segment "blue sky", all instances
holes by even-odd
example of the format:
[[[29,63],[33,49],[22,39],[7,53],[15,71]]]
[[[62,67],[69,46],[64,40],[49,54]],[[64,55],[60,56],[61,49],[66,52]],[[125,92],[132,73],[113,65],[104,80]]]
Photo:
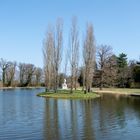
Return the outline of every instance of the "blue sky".
[[[0,58],[2,58],[13,61],[31,63],[41,67],[43,66],[42,54],[43,40],[44,39],[48,24],[51,23],[55,24],[57,17],[62,17],[64,21],[64,33],[65,47],[67,44],[68,33],[72,16],[77,16],[78,20],[79,30],[80,28],[80,34],[83,34],[87,22],[92,22],[94,27],[94,33],[96,40],[96,45],[104,44],[111,45],[115,54],[117,55],[122,52],[128,54],[128,59],[139,59],[140,53],[140,0],[0,0]]]

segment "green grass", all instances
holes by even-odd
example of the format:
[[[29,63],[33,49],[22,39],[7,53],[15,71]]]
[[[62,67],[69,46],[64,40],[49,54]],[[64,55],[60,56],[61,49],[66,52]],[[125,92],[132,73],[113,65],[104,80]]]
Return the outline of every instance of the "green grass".
[[[37,96],[49,98],[53,98],[68,99],[93,99],[101,96],[99,96],[99,95],[92,92],[86,94],[85,95],[83,91],[79,90],[73,91],[73,93],[70,93],[70,90],[58,90],[58,92],[57,93],[51,92],[49,92],[39,93]]]
[[[75,89],[71,95],[70,90],[58,90],[58,92],[57,93],[51,92],[49,92],[39,93],[37,96],[49,98],[54,98],[69,99],[93,99],[101,96],[99,96],[100,93],[108,93],[109,93],[117,95],[127,95],[125,96],[129,95],[128,96],[133,93],[139,93],[140,95],[140,89],[136,89],[124,88],[104,88],[101,90],[98,89],[100,88],[93,88],[93,91],[95,91],[90,93],[84,94],[85,93],[81,90],[80,89],[75,91]],[[97,94],[95,93],[99,93],[99,94]]]
[[[97,92],[110,92],[111,94],[111,92],[115,94],[119,93],[122,94],[127,94],[136,93],[140,93],[140,89],[136,89],[126,88],[103,88],[102,91],[99,90],[99,88],[94,88],[93,91]]]

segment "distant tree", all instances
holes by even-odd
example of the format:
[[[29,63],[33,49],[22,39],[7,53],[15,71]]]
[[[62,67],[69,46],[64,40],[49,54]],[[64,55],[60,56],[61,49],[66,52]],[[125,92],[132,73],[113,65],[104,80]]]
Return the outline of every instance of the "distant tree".
[[[119,68],[123,68],[127,66],[127,55],[123,53],[119,54],[119,56],[117,58],[117,63]]]
[[[118,73],[118,79],[117,77],[118,81],[117,79],[118,83],[118,86],[121,87],[126,87],[126,85],[128,81],[127,79],[128,75],[128,68],[127,59],[127,55],[123,53],[119,54],[119,56],[117,58]]]
[[[93,31],[93,27],[92,24],[88,24],[87,26],[86,35],[84,40],[83,51],[84,67],[84,75],[83,73],[84,81],[85,93],[90,92],[91,90],[93,77],[95,66],[95,48],[96,50],[94,35]]]
[[[133,73],[134,81],[138,83],[140,83],[140,65],[138,61],[137,63],[133,69]]]
[[[25,77],[26,77],[25,81],[24,86],[28,86],[31,85],[32,80],[32,76],[33,76],[35,70],[35,66],[32,64],[26,64],[26,73]]]
[[[76,84],[78,79],[76,78],[78,78],[77,75],[78,71],[76,70],[78,70],[79,54],[79,44],[78,33],[79,35],[77,27],[77,21],[76,17],[73,17],[71,26],[70,35],[70,60],[71,76],[71,93],[73,93],[73,89],[74,87],[76,91]]]
[[[111,68],[114,62],[109,60],[111,60],[111,58],[112,54],[113,56],[112,51],[112,47],[106,45],[102,45],[98,47],[97,54],[98,60],[99,74],[100,72],[99,77],[99,86],[102,91],[102,89],[106,79],[106,75],[109,69],[110,66],[110,70],[111,72]]]
[[[14,79],[16,68],[16,62],[9,62],[8,61],[9,65],[6,70],[5,75],[6,73],[6,85],[8,86],[12,86],[12,83]]]
[[[27,86],[31,85],[33,74],[35,70],[35,66],[32,64],[21,63],[19,64],[20,78],[20,86],[24,87]]]
[[[23,86],[24,82],[24,79],[26,71],[26,66],[25,65],[27,64],[23,63],[19,63],[19,67],[18,65],[19,69],[19,79],[20,83],[19,86]]]
[[[38,67],[36,67],[34,72],[35,80],[35,85],[38,86],[39,86],[39,85],[41,82],[42,73],[42,69]]]
[[[127,73],[127,77],[126,78],[127,81],[125,85],[126,87],[139,88],[140,88],[140,66],[139,62],[138,62],[134,60],[130,60],[127,67],[128,67],[127,70],[128,71],[124,73]]]
[[[6,71],[9,66],[9,62],[1,58],[0,62],[0,66],[2,71],[2,81],[4,87],[6,84]]]
[[[106,86],[111,87],[115,87],[116,86],[117,74],[117,60],[116,56],[112,54],[113,55],[109,57],[106,63],[106,64],[104,72],[104,76],[105,78],[104,79]]]
[[[134,86],[135,81],[134,78],[134,69],[136,65],[136,61],[134,60],[130,60],[128,64],[128,75],[127,73],[128,78],[127,76],[128,81],[128,85],[129,87]]]

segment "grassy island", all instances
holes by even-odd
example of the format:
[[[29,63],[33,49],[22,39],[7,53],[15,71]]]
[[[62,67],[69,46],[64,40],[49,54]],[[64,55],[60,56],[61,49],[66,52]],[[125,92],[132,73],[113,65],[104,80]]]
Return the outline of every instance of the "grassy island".
[[[68,99],[93,99],[99,97],[101,96],[97,94],[96,93],[92,92],[86,94],[85,95],[83,91],[79,90],[76,90],[72,92],[74,93],[70,93],[70,90],[58,90],[58,92],[57,93],[51,92],[45,92],[37,94],[37,96],[49,98],[53,98]]]

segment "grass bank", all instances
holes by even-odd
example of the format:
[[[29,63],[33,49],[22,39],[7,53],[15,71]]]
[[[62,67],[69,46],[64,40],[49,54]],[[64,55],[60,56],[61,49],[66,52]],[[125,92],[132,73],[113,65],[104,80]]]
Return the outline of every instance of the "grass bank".
[[[135,94],[134,93],[140,94],[140,89],[136,89],[124,88],[104,88],[101,90],[98,89],[100,88],[94,88],[93,91],[99,94],[101,93],[105,94],[103,93],[117,94],[124,95],[128,96],[127,95]]]
[[[70,93],[70,90],[58,90],[58,92],[57,93],[51,92],[46,92],[37,94],[37,96],[41,97],[52,98],[68,99],[93,99],[99,97],[101,96],[93,92],[91,92],[86,94],[85,95],[83,91],[79,90],[73,91],[73,93]]]

